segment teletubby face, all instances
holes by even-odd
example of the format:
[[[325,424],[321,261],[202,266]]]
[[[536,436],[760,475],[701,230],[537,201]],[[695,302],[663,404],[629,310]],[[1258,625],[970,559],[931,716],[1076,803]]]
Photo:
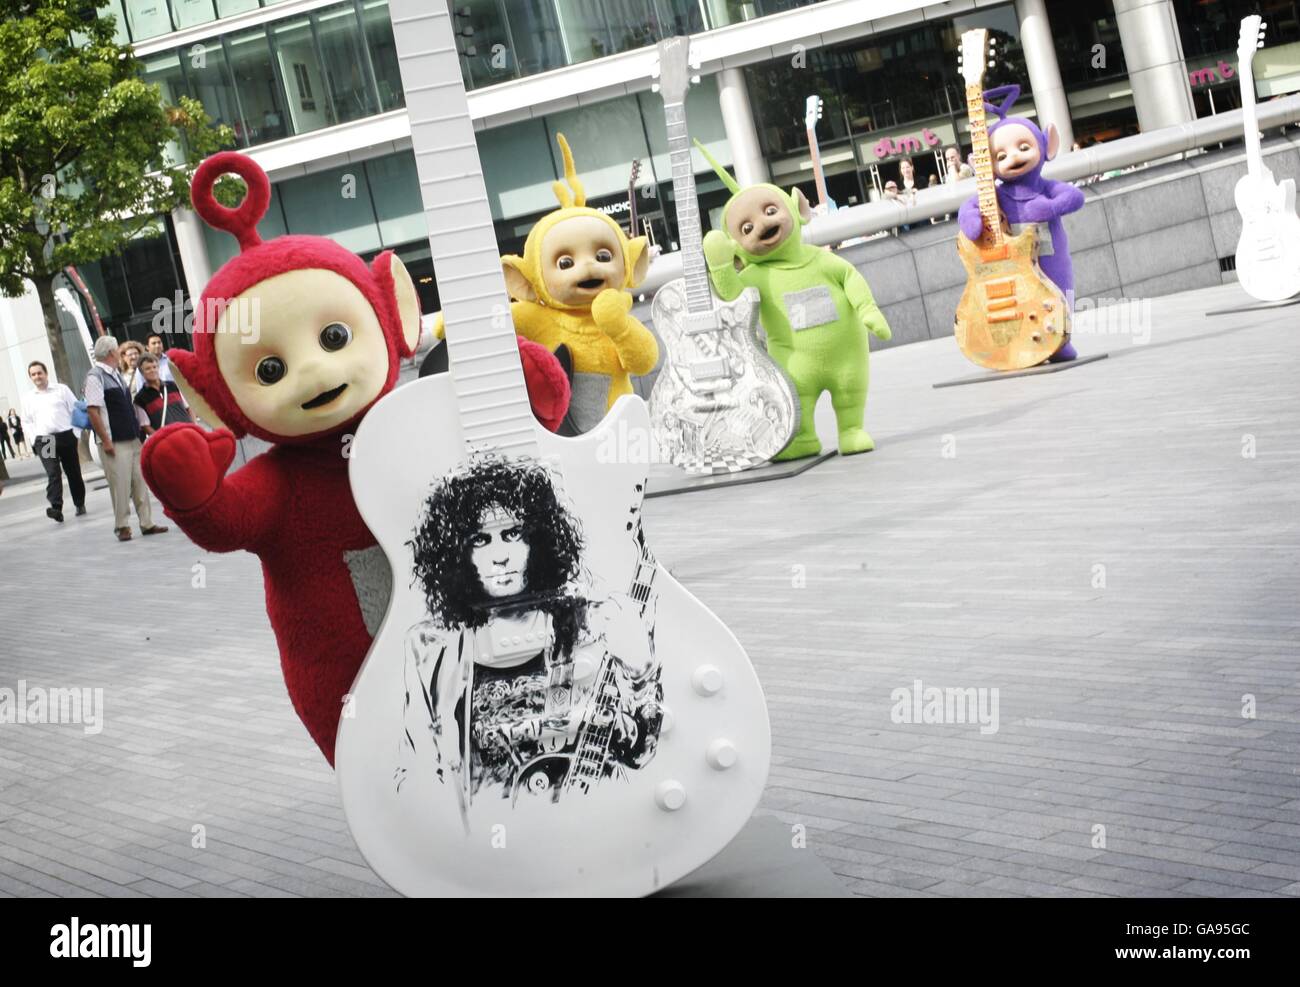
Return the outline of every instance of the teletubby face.
[[[470,552],[472,562],[485,592],[494,599],[517,595],[525,589],[529,547],[524,538],[523,527],[515,516],[505,511],[494,511],[483,523],[479,531],[472,536]]]
[[[776,188],[758,185],[748,188],[736,195],[727,206],[726,215],[727,230],[733,240],[749,253],[756,256],[762,256],[776,249],[790,236],[796,225],[787,202]],[[812,215],[802,192],[796,189],[794,195],[805,221]]]
[[[1014,180],[1037,168],[1042,159],[1042,151],[1035,136],[1024,125],[1008,123],[997,127],[990,135],[990,144],[996,176],[1004,180]]]
[[[310,268],[286,272],[259,282],[229,302],[218,323],[213,340],[218,367],[236,404],[251,422],[266,431],[290,438],[336,429],[364,411],[383,392],[389,372],[388,348],[378,317],[360,290],[349,280],[332,271]]]
[[[543,237],[540,250],[541,274],[547,291],[552,298],[565,306],[588,307],[599,293],[608,288],[623,288],[626,278],[623,245],[609,224],[594,216],[573,216],[556,224]]]

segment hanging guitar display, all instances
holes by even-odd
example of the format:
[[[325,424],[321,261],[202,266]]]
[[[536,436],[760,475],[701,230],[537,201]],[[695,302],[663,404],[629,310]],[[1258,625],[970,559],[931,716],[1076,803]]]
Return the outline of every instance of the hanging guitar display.
[[[658,457],[696,475],[734,473],[767,463],[788,444],[800,425],[800,405],[792,383],[768,354],[759,326],[759,294],[749,287],[733,302],[722,302],[713,295],[702,245],[702,234],[684,102],[690,83],[689,38],[681,36],[659,41],[656,77],[663,98],[684,277],[660,287],[652,302],[652,320],[665,356],[650,399],[654,439]]]
[[[629,178],[628,195],[629,212],[628,235],[630,239],[641,235],[638,231],[638,221],[636,201],[636,185],[639,175],[641,164],[640,159],[635,159],[632,164]]]
[[[1253,62],[1257,48],[1262,48],[1266,26],[1258,15],[1250,15],[1241,21],[1238,47],[1240,88],[1242,101],[1248,173],[1237,181],[1234,191],[1234,199],[1243,224],[1236,252],[1236,269],[1239,282],[1248,294],[1262,301],[1281,301],[1300,293],[1300,218],[1296,211],[1296,184],[1292,178],[1278,182],[1263,162],[1257,116]]]
[[[805,111],[805,126],[818,198],[817,206],[822,212],[834,211],[835,205],[828,193],[816,132],[816,123],[822,119],[824,106],[822,97],[818,95],[811,95],[806,98]]]
[[[1069,338],[1070,312],[1064,295],[1043,273],[1038,264],[1038,230],[1031,226],[1013,236],[1000,210],[988,136],[982,84],[990,46],[987,29],[973,29],[961,35],[961,70],[965,83],[979,207],[984,231],[978,241],[957,236],[958,254],[967,272],[967,284],[956,311],[955,337],[963,354],[974,363],[992,370],[1020,370],[1039,365],[1055,354]]]
[[[638,895],[662,888],[700,866],[725,846],[748,820],[766,782],[771,737],[762,689],[743,649],[726,626],[655,562],[640,528],[646,470],[630,456],[608,455],[631,435],[649,433],[648,413],[639,397],[622,396],[595,430],[571,440],[542,431],[530,412],[491,215],[446,0],[392,0],[389,4],[450,357],[449,371],[398,387],[367,412],[351,447],[349,470],[356,505],[391,563],[393,592],[388,611],[343,708],[335,763],[346,818],[362,854],[384,881],[407,895]]]

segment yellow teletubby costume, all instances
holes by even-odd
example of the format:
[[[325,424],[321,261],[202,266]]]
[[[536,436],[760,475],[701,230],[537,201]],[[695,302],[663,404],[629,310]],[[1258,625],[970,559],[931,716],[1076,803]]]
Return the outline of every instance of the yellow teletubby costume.
[[[632,393],[631,376],[649,373],[659,359],[655,336],[630,313],[633,300],[630,290],[643,281],[650,262],[647,237],[628,238],[619,224],[605,214],[585,206],[585,191],[575,171],[572,153],[563,135],[556,135],[564,160],[566,182],[555,181],[552,186],[561,207],[540,219],[528,233],[523,256],[509,255],[501,257],[507,286],[512,300],[511,313],[517,333],[554,351],[563,344],[569,350],[574,372],[570,419],[577,430],[585,432],[597,425],[619,396]]]

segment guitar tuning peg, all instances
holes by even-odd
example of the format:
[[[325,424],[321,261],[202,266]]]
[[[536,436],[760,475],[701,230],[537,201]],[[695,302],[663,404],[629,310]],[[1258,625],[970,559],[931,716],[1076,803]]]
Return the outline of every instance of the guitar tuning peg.
[[[990,59],[987,63],[988,67],[996,67],[996,63],[995,60]]]
[[[996,38],[990,38],[988,42],[989,47],[992,48],[996,46],[997,42]]]
[[[699,74],[690,76],[690,80],[692,84],[696,85],[700,84],[701,80],[701,76]]]
[[[660,85],[657,83],[653,83],[651,87],[651,91],[656,94],[660,92]]]

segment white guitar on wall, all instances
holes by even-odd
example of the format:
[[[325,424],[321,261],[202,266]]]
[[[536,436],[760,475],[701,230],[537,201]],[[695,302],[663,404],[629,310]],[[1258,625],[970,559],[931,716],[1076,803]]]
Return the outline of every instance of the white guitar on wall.
[[[1257,14],[1242,19],[1238,47],[1240,81],[1248,173],[1237,182],[1234,192],[1235,203],[1242,218],[1243,226],[1236,253],[1236,268],[1240,284],[1251,296],[1264,301],[1281,301],[1300,293],[1300,218],[1296,211],[1296,185],[1293,179],[1277,180],[1263,162],[1257,119],[1253,62],[1256,50],[1263,47],[1265,25]]]
[[[649,427],[646,405],[634,395],[621,397],[595,431],[565,439],[542,430],[531,414],[446,0],[389,0],[450,357],[448,371],[395,389],[367,414],[352,444],[349,469],[356,504],[393,566],[393,594],[386,616],[345,704],[336,745],[336,768],[346,818],[362,854],[386,883],[408,895],[632,895],[650,893],[690,873],[723,848],[749,819],[764,786],[770,759],[770,730],[761,687],[741,645],[720,621],[655,562],[644,541],[640,515],[647,468],[601,453]]]
[[[684,102],[690,83],[689,38],[681,36],[662,40],[658,46],[658,84],[663,97],[684,277],[660,287],[652,302],[652,323],[663,344],[664,360],[649,399],[657,456],[691,473],[704,475],[732,473],[763,465],[787,445],[800,426],[800,405],[792,382],[769,355],[759,329],[759,293],[748,287],[734,302],[722,302],[713,295],[702,245],[702,233]]]

